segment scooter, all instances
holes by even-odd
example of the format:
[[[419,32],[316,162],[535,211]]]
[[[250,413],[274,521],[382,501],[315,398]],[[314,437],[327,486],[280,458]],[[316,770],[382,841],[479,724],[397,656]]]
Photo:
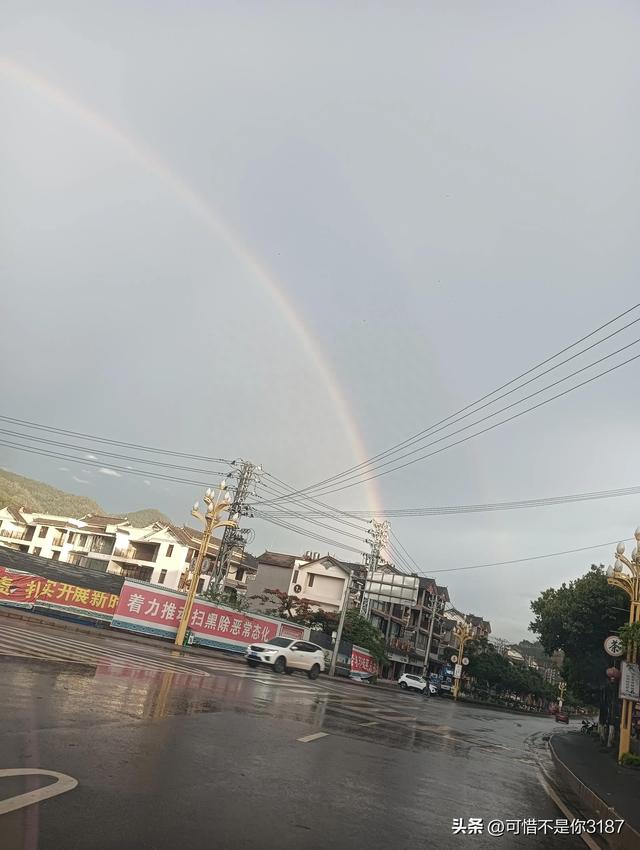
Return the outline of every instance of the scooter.
[[[584,718],[581,723],[581,733],[585,734],[589,734],[597,728],[597,723],[590,721]]]

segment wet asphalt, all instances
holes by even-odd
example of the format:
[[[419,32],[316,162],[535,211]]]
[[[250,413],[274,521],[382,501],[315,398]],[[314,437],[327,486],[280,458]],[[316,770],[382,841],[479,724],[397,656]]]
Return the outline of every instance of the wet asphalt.
[[[485,826],[490,820],[563,818],[538,779],[537,759],[544,756],[544,736],[557,731],[550,719],[513,714],[321,677],[313,683],[300,673],[282,677],[265,670],[253,670],[220,656],[184,658],[160,647],[61,631],[0,618],[0,800],[52,782],[49,778],[2,777],[1,769],[40,768],[69,775],[79,782],[73,790],[0,816],[0,849],[5,850],[158,850],[182,848],[277,848],[281,850],[315,848],[497,848],[584,848],[581,838],[570,835],[487,835]],[[482,818],[486,831],[471,835],[453,835],[453,818]]]

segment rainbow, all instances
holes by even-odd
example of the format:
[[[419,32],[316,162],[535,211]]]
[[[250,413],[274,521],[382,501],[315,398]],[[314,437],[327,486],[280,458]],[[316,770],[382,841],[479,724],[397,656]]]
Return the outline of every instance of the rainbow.
[[[212,235],[224,242],[264,288],[278,307],[325,386],[358,463],[364,462],[368,455],[354,415],[332,367],[323,353],[318,340],[295,308],[282,285],[277,282],[263,262],[251,251],[238,234],[232,230],[208,200],[197,192],[181,177],[153,150],[102,115],[79,101],[41,76],[7,58],[0,58],[0,74],[11,82],[35,94],[61,110],[77,118],[122,150],[148,173],[160,180],[199,220]],[[366,482],[368,506],[374,513],[380,512],[382,503],[375,482]]]

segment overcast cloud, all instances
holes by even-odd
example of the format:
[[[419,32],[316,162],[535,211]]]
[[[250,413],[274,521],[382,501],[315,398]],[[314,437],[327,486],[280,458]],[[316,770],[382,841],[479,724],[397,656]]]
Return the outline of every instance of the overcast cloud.
[[[292,308],[318,340],[327,365],[338,377],[370,455],[445,417],[635,303],[638,291],[638,116],[640,8],[631,2],[293,3],[149,3],[6,2],[0,39],[3,132],[0,138],[2,314],[2,413],[76,431],[214,457],[250,459],[299,487],[359,462],[322,373],[247,256],[267,269]],[[638,366],[634,364],[487,435],[379,480],[386,507],[476,503],[639,485]],[[426,572],[563,550],[628,537],[640,520],[640,499],[630,498],[501,513],[394,520],[394,532]],[[495,634],[515,639],[525,636],[531,597],[611,555],[607,549],[545,561],[467,572],[437,573],[458,608],[490,618]],[[117,472],[128,462],[104,456],[79,480],[80,465],[0,446],[2,466],[94,498],[112,512],[155,506],[182,522],[201,488]],[[254,549],[327,550],[283,530],[257,522]],[[211,228],[179,185],[191,188],[234,233],[234,246]],[[369,508],[368,492],[361,485],[330,498],[338,508]],[[139,151],[151,151],[158,161],[143,162]],[[86,444],[125,455],[134,451]]]

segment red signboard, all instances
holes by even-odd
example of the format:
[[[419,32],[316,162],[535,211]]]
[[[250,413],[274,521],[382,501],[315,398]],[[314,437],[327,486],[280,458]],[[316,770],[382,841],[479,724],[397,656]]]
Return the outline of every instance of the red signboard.
[[[87,612],[111,615],[117,607],[118,597],[117,595],[56,581],[49,580],[37,575],[12,572],[0,567],[0,601],[74,609]]]
[[[112,621],[114,627],[171,637],[175,636],[183,614],[186,595],[178,592],[126,580],[122,588],[119,602]],[[267,641],[278,634],[279,622],[274,620],[235,611],[197,598],[193,605],[189,627],[198,643],[245,645],[253,641]]]
[[[283,637],[287,637],[297,639],[304,639],[305,635],[305,631],[303,627],[296,626],[288,624],[281,624],[279,635]]]
[[[351,656],[351,671],[360,671],[374,674],[378,674],[378,666],[376,660],[365,650],[354,647],[353,646]]]

